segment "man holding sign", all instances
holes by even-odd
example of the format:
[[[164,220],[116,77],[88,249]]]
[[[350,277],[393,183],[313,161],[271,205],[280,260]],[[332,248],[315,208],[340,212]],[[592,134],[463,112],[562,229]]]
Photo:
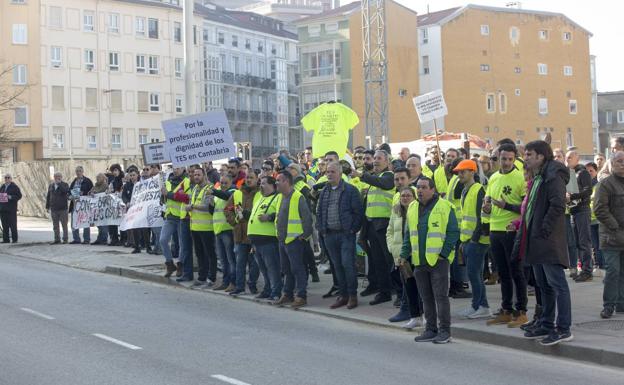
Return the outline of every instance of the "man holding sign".
[[[13,243],[17,243],[18,239],[17,224],[17,202],[23,197],[19,188],[12,180],[12,176],[9,174],[4,175],[4,184],[0,188],[0,215],[3,231],[3,243],[9,243],[9,239],[11,238]]]

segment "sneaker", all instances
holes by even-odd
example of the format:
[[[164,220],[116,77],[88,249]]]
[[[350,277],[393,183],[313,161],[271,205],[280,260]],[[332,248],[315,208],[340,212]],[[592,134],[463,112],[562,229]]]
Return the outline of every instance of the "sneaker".
[[[466,317],[469,319],[475,319],[490,318],[492,317],[492,313],[490,309],[482,306],[481,305],[478,309],[471,314]]]
[[[221,291],[226,289],[230,286],[228,284],[222,283],[222,284],[212,290],[218,291]]]
[[[519,328],[524,331],[527,331],[535,327],[537,323],[537,320],[535,319],[532,320],[520,326]]]
[[[591,273],[584,271],[583,271],[573,280],[578,283],[579,283],[591,281],[593,280],[593,277]]]
[[[435,344],[445,344],[450,342],[451,341],[451,337],[450,332],[444,331],[440,331],[438,334],[432,341]]]
[[[257,299],[265,299],[270,298],[270,293],[261,292],[261,293],[255,296],[254,298]]]
[[[539,342],[543,346],[552,346],[558,344],[562,342],[570,341],[574,338],[570,331],[563,332],[557,331],[559,330],[554,330],[546,337]]]
[[[298,297],[296,296],[294,300],[291,304],[291,308],[295,309],[300,308],[306,305],[307,303],[306,298]]]
[[[438,333],[434,332],[430,330],[426,330],[420,335],[415,337],[414,340],[416,342],[430,342],[434,340],[434,338],[436,338]]]
[[[502,310],[494,319],[488,320],[486,324],[489,326],[494,325],[498,325],[507,324],[512,321],[512,314],[511,312],[506,310]]]
[[[600,317],[604,319],[608,319],[612,317],[615,311],[615,308],[612,306],[604,306],[603,310],[600,313]]]
[[[205,281],[195,280],[191,286],[193,288],[197,288],[205,285],[206,283]]]
[[[415,318],[410,318],[410,320],[405,324],[401,327],[407,330],[411,330],[417,327],[421,327],[424,323],[422,317],[413,317]]]
[[[510,328],[516,328],[528,323],[528,319],[526,315],[526,311],[517,311],[514,315],[512,321],[506,325]]]
[[[551,330],[543,328],[544,327],[539,326],[539,327],[529,329],[524,333],[524,337],[530,339],[539,339],[544,338],[550,335],[551,331]]]
[[[477,310],[472,307],[472,305],[469,306],[463,310],[462,310],[457,314],[459,318],[465,319],[469,318],[469,316],[477,311]]]
[[[289,296],[285,295],[282,295],[274,304],[274,305],[279,306],[283,306],[285,305],[293,302],[293,298]]]
[[[245,290],[243,289],[235,289],[229,292],[230,297],[231,296],[235,296],[243,294],[245,294]]]

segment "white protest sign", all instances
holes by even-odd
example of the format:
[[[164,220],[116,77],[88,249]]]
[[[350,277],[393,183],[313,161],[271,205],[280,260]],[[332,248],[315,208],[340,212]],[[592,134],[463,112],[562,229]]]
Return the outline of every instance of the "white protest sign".
[[[75,203],[72,218],[72,228],[86,228],[92,225],[99,226],[120,225],[125,210],[125,206],[122,201],[117,195],[101,193],[93,196],[81,196]]]
[[[161,122],[165,134],[167,151],[174,167],[179,167],[236,156],[236,152],[228,122],[224,110],[220,110],[187,116]]]
[[[424,123],[432,120],[446,116],[448,113],[447,107],[441,90],[436,90],[413,98],[413,102],[419,117],[420,123]]]
[[[123,231],[130,229],[140,228],[163,227],[163,219],[162,217],[163,207],[160,202],[161,196],[161,187],[160,174],[151,178],[137,182],[134,186],[131,200],[127,211],[120,225],[120,230]]]
[[[141,145],[141,148],[145,165],[158,164],[169,163],[171,161],[164,142],[155,142],[153,143],[146,143]]]

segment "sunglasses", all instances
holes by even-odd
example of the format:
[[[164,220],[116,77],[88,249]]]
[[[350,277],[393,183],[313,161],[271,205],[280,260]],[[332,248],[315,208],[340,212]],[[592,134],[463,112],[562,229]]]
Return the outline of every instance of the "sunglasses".
[[[143,171],[148,171],[151,169],[148,168],[144,168]]]
[[[5,176],[4,179],[11,179],[11,177],[7,176]]]
[[[273,169],[269,167],[263,167],[262,170],[265,171],[270,171]]]

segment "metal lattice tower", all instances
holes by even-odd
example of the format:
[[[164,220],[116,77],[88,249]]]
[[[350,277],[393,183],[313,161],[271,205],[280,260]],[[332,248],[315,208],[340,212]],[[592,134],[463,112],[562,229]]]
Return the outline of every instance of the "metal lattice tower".
[[[361,0],[362,14],[363,56],[364,87],[365,91],[365,103],[366,135],[370,136],[372,144],[389,141],[388,108],[387,60],[386,51],[385,0]]]

